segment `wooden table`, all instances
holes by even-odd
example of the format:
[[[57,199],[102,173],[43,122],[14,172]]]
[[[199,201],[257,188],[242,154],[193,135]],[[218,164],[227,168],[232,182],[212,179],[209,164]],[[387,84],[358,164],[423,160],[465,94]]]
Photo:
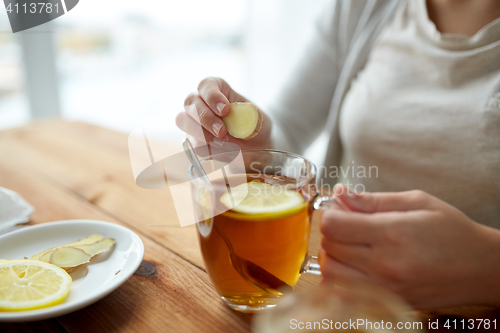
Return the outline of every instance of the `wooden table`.
[[[226,307],[215,292],[205,271],[198,245],[194,227],[179,228],[169,190],[147,190],[136,186],[132,175],[127,146],[127,135],[84,123],[57,120],[48,122],[34,123],[23,127],[0,132],[0,186],[15,190],[36,208],[29,225],[67,219],[93,219],[107,221],[125,226],[138,234],[144,243],[145,253],[143,265],[127,282],[102,300],[79,311],[53,319],[29,323],[11,324],[0,324],[0,332],[181,332],[250,332],[251,316],[233,311]],[[451,309],[415,313],[425,322],[439,316],[456,316],[468,318],[496,318],[500,326],[500,310],[481,307],[463,307]],[[318,223],[314,220],[310,247],[311,253],[317,253],[320,241]],[[300,279],[298,288],[309,288],[319,283],[319,277],[304,275]],[[156,228],[150,226],[168,224],[172,227]]]

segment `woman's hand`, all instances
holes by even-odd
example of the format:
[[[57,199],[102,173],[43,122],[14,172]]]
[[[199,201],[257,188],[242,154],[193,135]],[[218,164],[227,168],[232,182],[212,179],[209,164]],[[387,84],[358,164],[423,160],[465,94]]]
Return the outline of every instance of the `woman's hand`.
[[[241,149],[260,148],[271,148],[271,120],[263,113],[263,122],[261,130],[256,136],[251,139],[247,140],[236,139],[229,135],[221,117],[226,116],[230,111],[229,103],[238,102],[250,102],[232,90],[230,86],[223,80],[219,78],[208,77],[202,80],[198,86],[198,91],[187,96],[184,103],[185,111],[178,114],[176,118],[176,123],[179,128],[199,141],[206,142],[215,142],[221,144],[225,142],[231,142],[237,144]],[[199,123],[203,128],[203,136],[202,138]]]
[[[324,212],[321,227],[323,237],[320,255],[324,283],[331,281],[340,285],[351,282],[364,282],[378,284],[400,295],[416,308],[433,308],[465,304],[500,304],[500,231],[476,223],[454,207],[422,191],[412,191],[396,193],[355,193],[339,183],[334,190],[335,194],[348,209],[329,209]]]

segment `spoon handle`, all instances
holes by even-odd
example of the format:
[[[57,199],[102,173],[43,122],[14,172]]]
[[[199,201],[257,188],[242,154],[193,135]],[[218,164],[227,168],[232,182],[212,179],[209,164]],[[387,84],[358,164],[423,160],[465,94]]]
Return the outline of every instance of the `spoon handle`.
[[[197,173],[199,177],[203,179],[207,184],[211,184],[211,183],[206,174],[197,156],[194,151],[194,149],[189,139],[187,137],[183,144],[183,147],[189,159]]]

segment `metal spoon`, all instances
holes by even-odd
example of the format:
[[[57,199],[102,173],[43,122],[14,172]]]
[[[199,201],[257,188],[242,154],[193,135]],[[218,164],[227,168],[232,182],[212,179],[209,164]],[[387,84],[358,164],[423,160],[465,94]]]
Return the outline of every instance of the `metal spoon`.
[[[262,291],[275,296],[282,296],[283,294],[291,292],[293,288],[285,282],[258,265],[235,254],[234,249],[230,241],[227,237],[214,223],[214,228],[226,245],[229,252],[231,264],[236,271],[243,279],[256,288]],[[204,182],[211,184],[188,138],[186,139],[183,145],[185,151],[189,159],[197,173]]]

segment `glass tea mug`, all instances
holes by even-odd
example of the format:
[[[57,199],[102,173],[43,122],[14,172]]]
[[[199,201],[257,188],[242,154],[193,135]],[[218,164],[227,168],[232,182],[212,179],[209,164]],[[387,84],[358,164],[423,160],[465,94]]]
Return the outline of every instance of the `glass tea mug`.
[[[280,298],[292,291],[302,273],[320,274],[320,268],[315,257],[308,255],[308,250],[312,213],[326,202],[330,202],[330,197],[320,197],[316,185],[316,165],[296,154],[275,150],[265,149],[222,152],[204,157],[199,161],[211,182],[204,181],[197,173],[192,165],[188,170],[195,210],[200,247],[207,272],[217,292],[229,307],[244,312],[253,312],[274,307]],[[303,199],[303,204],[283,211],[269,213],[249,214],[242,214],[229,209],[221,203],[221,197],[242,184],[256,181],[273,185],[272,189],[297,192]]]

